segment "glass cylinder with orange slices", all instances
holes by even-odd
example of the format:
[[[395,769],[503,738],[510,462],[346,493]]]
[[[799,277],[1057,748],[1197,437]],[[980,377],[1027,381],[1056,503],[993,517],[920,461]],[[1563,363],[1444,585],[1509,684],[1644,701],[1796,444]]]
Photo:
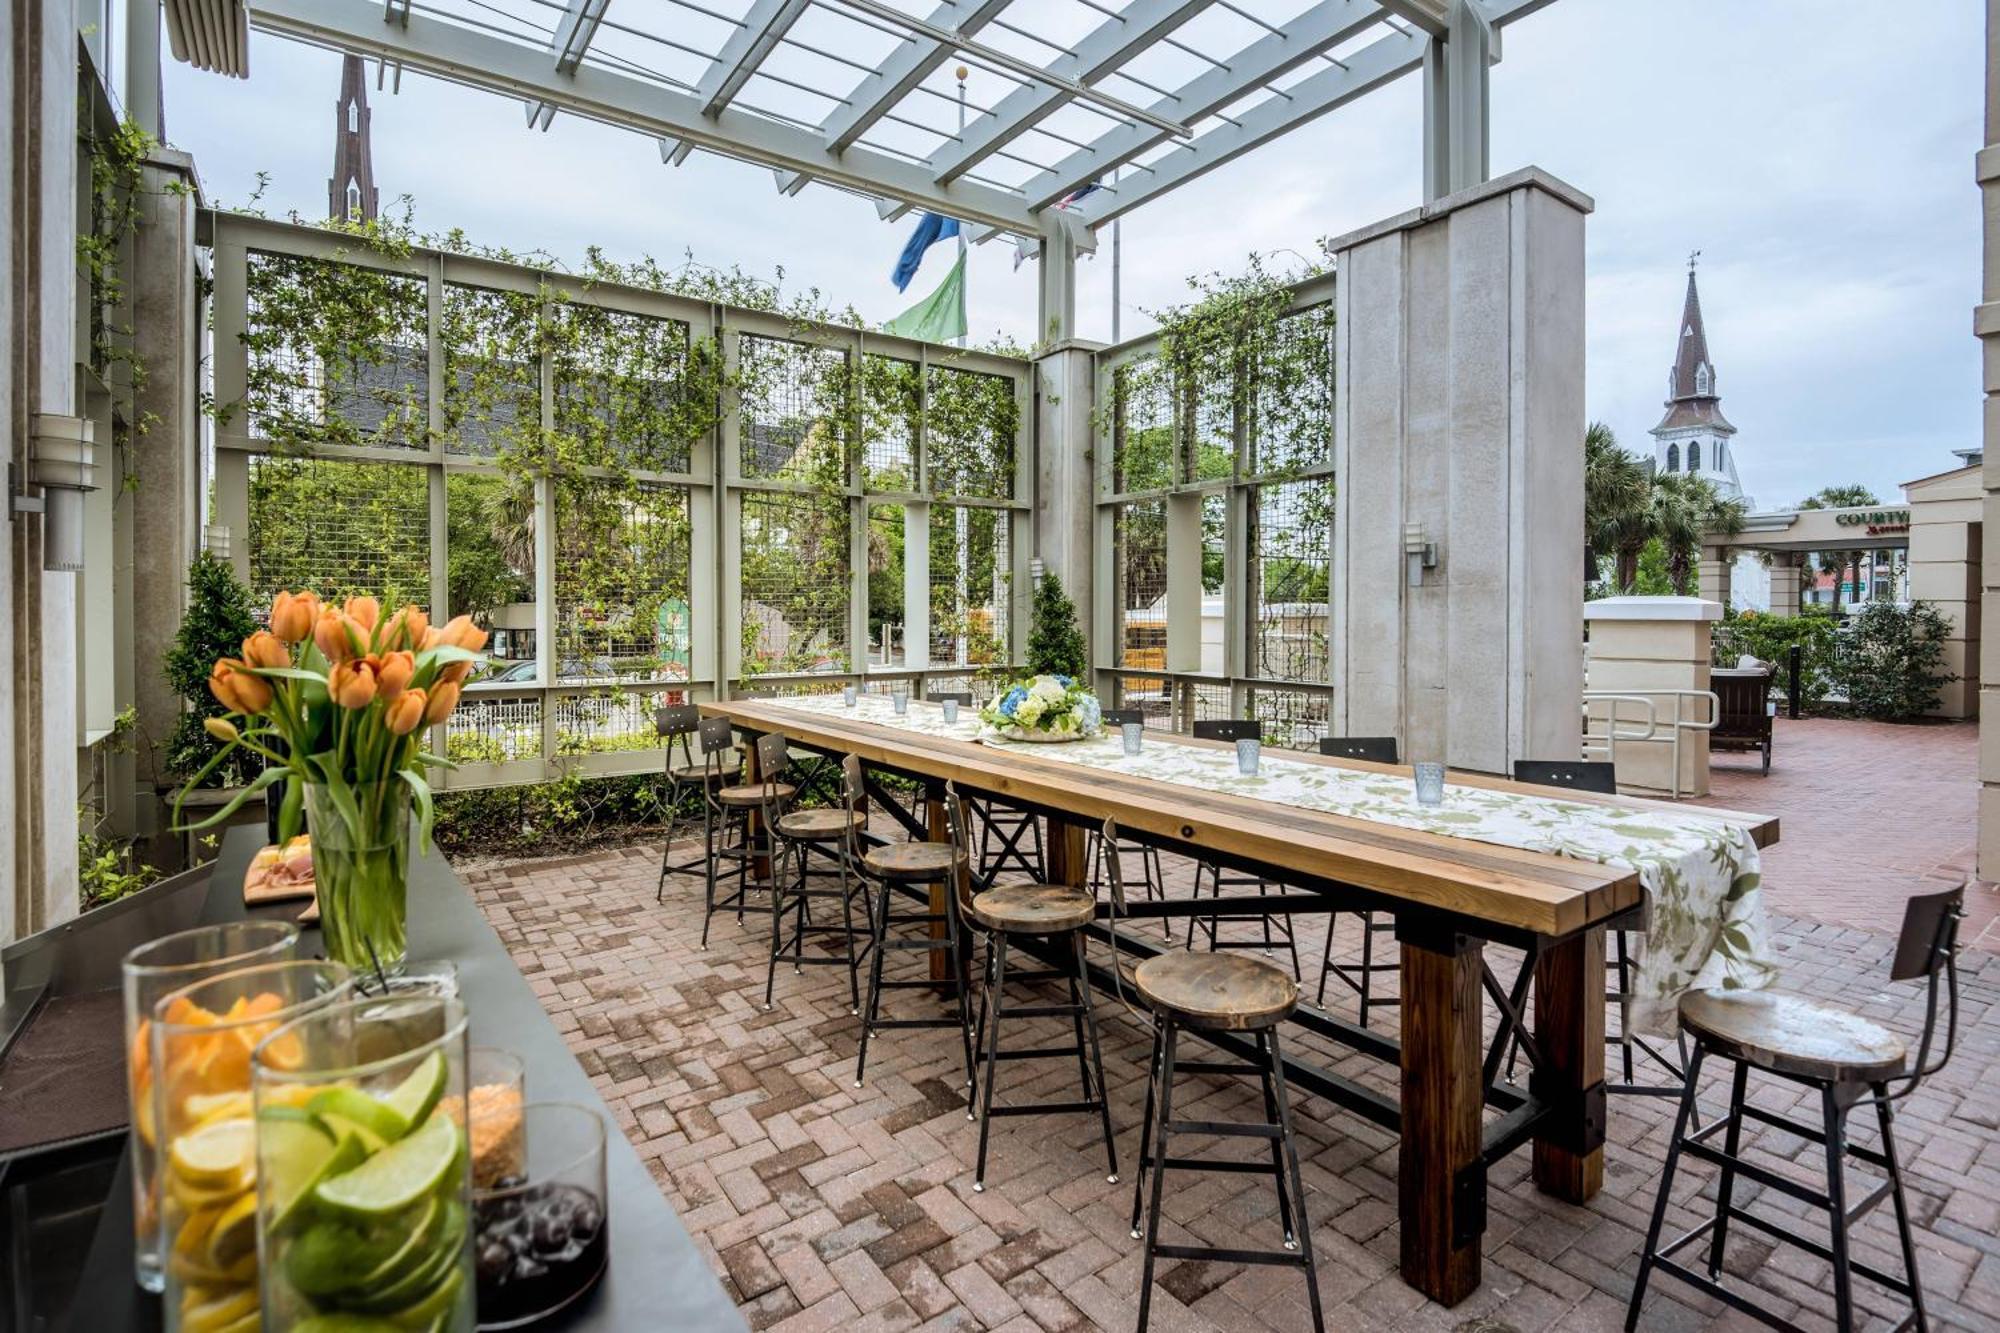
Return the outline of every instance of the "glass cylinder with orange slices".
[[[152,1019],[158,1003],[168,995],[227,971],[295,956],[299,930],[290,922],[240,921],[196,928],[157,938],[132,950],[123,960],[122,975],[131,1137],[136,1281],[152,1293],[163,1290],[165,1279],[158,1170],[160,1142],[156,1120]]]
[[[252,1092],[252,1053],[285,1024],[349,997],[353,983],[348,968],[337,962],[292,960],[237,969],[174,992],[158,1002],[151,1029],[155,1119],[159,1143],[159,1204],[165,1255],[165,1326],[180,1333],[254,1333],[262,1324],[257,1245],[257,1215],[260,1153],[309,1150],[319,1135],[303,1106],[308,1096],[302,1089],[289,1107],[273,1103],[259,1110]],[[298,1063],[301,1048],[280,1038],[265,1051],[272,1061]]]

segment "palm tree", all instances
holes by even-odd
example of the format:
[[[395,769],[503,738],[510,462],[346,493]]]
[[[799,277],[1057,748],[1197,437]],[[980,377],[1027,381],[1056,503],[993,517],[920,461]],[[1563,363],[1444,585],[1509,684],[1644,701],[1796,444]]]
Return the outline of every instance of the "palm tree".
[[[1880,504],[1878,497],[1864,485],[1857,483],[1825,487],[1799,503],[1800,510],[1845,508]],[[1832,609],[1837,617],[1840,610],[1844,571],[1851,565],[1859,577],[1859,564],[1865,552],[1857,549],[1813,553],[1819,570],[1832,576]]]
[[[1616,557],[1615,581],[1620,592],[1630,588],[1636,577],[1638,556],[1650,534],[1647,521],[1651,478],[1646,465],[1619,445],[1611,428],[1601,422],[1591,422],[1584,438],[1584,471],[1586,562],[1594,569],[1596,557],[1607,554]]]
[[[1648,514],[1653,537],[1660,541],[1666,555],[1669,578],[1677,595],[1690,595],[1695,564],[1705,535],[1732,535],[1742,529],[1747,507],[1740,498],[1723,498],[1708,480],[1688,474],[1672,473],[1653,477]]]

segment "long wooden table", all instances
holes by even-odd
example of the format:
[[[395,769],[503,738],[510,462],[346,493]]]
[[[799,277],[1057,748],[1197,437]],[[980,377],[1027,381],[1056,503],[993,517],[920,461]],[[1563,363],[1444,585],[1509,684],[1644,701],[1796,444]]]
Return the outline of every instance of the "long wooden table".
[[[1229,904],[1225,915],[1269,911],[1376,911],[1393,915],[1401,951],[1401,1040],[1302,1005],[1295,1023],[1400,1066],[1400,1096],[1395,1099],[1293,1057],[1286,1062],[1288,1080],[1400,1133],[1401,1272],[1407,1282],[1433,1299],[1453,1305],[1479,1286],[1487,1167],[1531,1140],[1534,1181],[1547,1193],[1580,1204],[1600,1189],[1605,1121],[1605,925],[1641,904],[1642,891],[1635,871],[1039,759],[1022,747],[998,748],[758,699],[701,705],[748,734],[782,733],[795,746],[832,755],[854,754],[867,766],[923,782],[933,808],[926,821],[909,820],[913,835],[943,836],[936,808],[945,784],[1030,809],[1049,819],[1050,877],[1083,883],[1083,831],[1114,817],[1121,833],[1309,891]],[[1523,948],[1534,960],[1534,1042],[1538,1056],[1527,1092],[1492,1080],[1483,1060],[1483,949],[1489,942]],[[1761,847],[1777,839],[1776,819],[1565,791],[1563,799],[1711,817],[1743,826]],[[1409,768],[1287,753],[1287,759],[1408,776]],[[1451,782],[1544,795],[1546,790],[1475,774],[1453,773]],[[1141,956],[1158,948],[1134,933],[1119,932],[1119,949]],[[1213,744],[1149,730],[1148,745]],[[1194,905],[1178,903],[1131,915],[1188,915]],[[1109,971],[1098,966],[1093,980],[1108,986]]]

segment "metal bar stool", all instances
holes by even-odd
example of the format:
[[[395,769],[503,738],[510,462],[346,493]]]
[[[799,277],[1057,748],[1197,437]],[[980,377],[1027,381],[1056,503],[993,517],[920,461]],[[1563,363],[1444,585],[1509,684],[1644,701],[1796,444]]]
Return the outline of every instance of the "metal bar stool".
[[[1135,988],[1156,1019],[1132,1220],[1132,1237],[1141,1238],[1141,1202],[1150,1177],[1150,1205],[1145,1209],[1143,1233],[1145,1253],[1137,1328],[1148,1327],[1155,1263],[1158,1258],[1295,1266],[1304,1270],[1315,1331],[1324,1329],[1312,1246],[1279,1049],[1277,1025],[1295,1010],[1300,995],[1296,981],[1275,965],[1236,954],[1166,952],[1146,960],[1135,970]],[[1166,1173],[1171,1170],[1239,1172],[1274,1176],[1284,1231],[1283,1249],[1269,1250],[1163,1244],[1157,1240]],[[1174,1120],[1172,1113],[1174,1077],[1181,1072],[1258,1076],[1267,1117],[1264,1123]],[[1173,1134],[1258,1138],[1269,1142],[1270,1163],[1173,1156],[1168,1143]],[[1180,1061],[1177,1046],[1184,1030],[1195,1034],[1223,1032],[1252,1034],[1258,1047],[1258,1061]]]
[[[865,874],[879,883],[878,903],[870,918],[873,934],[869,985],[857,1057],[855,1087],[861,1087],[870,1037],[879,1028],[958,1028],[962,1039],[969,1109],[975,1074],[969,994],[969,961],[960,947],[960,882],[970,867],[960,822],[948,820],[949,838],[944,842],[902,841],[868,849],[860,863]],[[955,991],[958,1017],[882,1019],[881,992],[891,989],[931,989],[943,983]],[[945,953],[951,974],[940,981],[929,978],[883,980],[884,955],[893,949]],[[914,887],[940,883],[946,885],[943,913],[925,911],[892,914],[891,907],[899,887]],[[926,934],[913,938],[892,938],[890,928],[897,925],[923,925]],[[942,925],[943,936],[930,935],[930,928]],[[949,787],[946,796],[956,799]]]
[[[1185,948],[1192,949],[1196,928],[1206,931],[1209,950],[1256,948],[1268,954],[1281,939],[1290,953],[1294,978],[1301,975],[1293,928],[1289,915],[1274,919],[1268,914],[1261,916],[1262,940],[1225,940],[1220,938],[1219,916],[1189,919]],[[1257,876],[1225,875],[1219,863],[1204,859],[1197,862],[1194,879],[1193,897],[1200,897],[1206,872],[1212,896],[1220,898],[1224,887],[1256,886],[1259,896],[1268,896],[1274,885]],[[1192,733],[1196,738],[1232,742],[1244,739],[1262,739],[1262,723],[1254,720],[1206,719],[1192,723]]]
[[[692,833],[698,821],[706,834],[710,809],[707,789],[710,782],[722,780],[705,760],[696,758],[692,748],[701,723],[698,705],[687,704],[662,707],[654,710],[656,733],[665,743],[664,772],[669,784],[664,804],[667,816],[656,901],[663,901],[665,883],[670,874],[688,871],[706,871],[707,856],[675,864],[670,857],[675,840]],[[702,794],[698,809],[684,808],[684,798],[698,791]],[[726,771],[733,774],[735,766],[731,764]]]
[[[1011,884],[980,891],[963,906],[964,915],[987,935],[987,960],[976,1028],[978,1036],[975,1068],[983,1064],[986,1078],[979,1092],[979,1142],[973,1191],[983,1192],[991,1120],[995,1116],[1097,1112],[1101,1116],[1110,1183],[1118,1182],[1116,1147],[1101,1056],[1101,1047],[1086,966],[1084,932],[1096,916],[1097,898],[1088,888],[1049,884]],[[994,1096],[1001,1061],[1061,1058],[1075,1056],[1083,1096],[1076,1100],[994,1106]],[[1002,1050],[999,1037],[1003,1018],[1069,1018],[1073,1033],[1073,1045]],[[1008,974],[1009,943],[1021,937],[1067,941],[1070,965]],[[1068,989],[1067,1002],[1007,1006],[1004,987],[1012,983],[1062,981]],[[956,838],[966,837],[964,809],[953,786],[946,786],[946,803]]]
[[[710,923],[715,912],[734,905],[740,924],[751,892],[777,892],[781,850],[773,831],[773,815],[789,805],[796,793],[793,786],[778,779],[785,761],[784,738],[776,735],[759,737],[754,748],[759,767],[757,780],[733,784],[726,781],[723,754],[735,751],[731,726],[725,718],[702,721],[700,738],[705,760],[714,767],[718,776],[708,785],[712,795],[707,886],[702,948],[706,950]],[[718,884],[725,874],[721,862],[735,866],[736,887],[718,900]],[[777,768],[766,770],[767,757]]]
[[[1356,993],[1360,1025],[1367,1027],[1371,1008],[1398,1007],[1400,999],[1375,997],[1372,982],[1377,973],[1398,971],[1398,962],[1375,962],[1375,938],[1381,934],[1394,935],[1394,920],[1376,922],[1374,912],[1363,911],[1351,914],[1359,917],[1362,928],[1362,958],[1360,963],[1335,964],[1333,957],[1335,934],[1340,913],[1329,913],[1321,973],[1315,1002],[1323,1007],[1328,976],[1338,979]],[[1399,744],[1394,736],[1372,737],[1322,737],[1318,743],[1318,752],[1324,756],[1390,764],[1399,763]]]
[[[1090,866],[1089,885],[1094,897],[1101,897],[1114,873],[1123,884],[1125,858],[1138,857],[1142,884],[1148,901],[1163,901],[1166,897],[1165,880],[1158,849],[1150,844],[1128,840],[1106,842],[1100,829],[1091,829],[1088,835],[1085,863]],[[1114,731],[1127,724],[1143,725],[1144,714],[1142,709],[1104,710],[1101,722],[1107,730]],[[1170,936],[1171,926],[1166,918],[1161,918],[1161,929]]]
[[[1914,1241],[1893,1130],[1894,1104],[1946,1066],[1953,1052],[1958,1026],[1957,936],[1964,894],[1963,887],[1909,899],[1890,975],[1891,980],[1927,979],[1926,1023],[1913,1058],[1902,1038],[1851,1012],[1782,992],[1715,989],[1689,993],[1680,1001],[1679,1026],[1695,1046],[1625,1322],[1628,1333],[1636,1328],[1650,1278],[1657,1267],[1775,1329],[1797,1328],[1719,1281],[1729,1226],[1734,1221],[1828,1261],[1832,1269],[1836,1328],[1847,1333],[1855,1326],[1852,1284],[1857,1275],[1908,1299],[1912,1310],[1895,1328],[1927,1329]],[[1827,1186],[1820,1192],[1741,1156],[1741,1128],[1746,1117],[1822,1146]],[[1660,1239],[1676,1169],[1684,1153],[1721,1167],[1714,1216],[1663,1246]],[[1733,1201],[1738,1176],[1828,1213],[1830,1245],[1797,1234]],[[1887,1198],[1893,1205],[1905,1272],[1900,1278],[1850,1257],[1849,1228]],[[1802,1123],[1746,1102],[1747,1076],[1752,1068],[1819,1093],[1819,1123]],[[1735,1063],[1729,1112],[1690,1133],[1701,1066],[1710,1055]],[[1847,1142],[1847,1118],[1857,1107],[1873,1105],[1879,1124],[1880,1148]],[[1884,1172],[1886,1179],[1856,1200],[1850,1196],[1845,1168],[1850,1157]],[[1945,975],[1949,1018],[1942,1053],[1933,1060],[1941,972]],[[1707,1238],[1705,1273],[1675,1260],[1678,1252]],[[1709,1142],[1719,1133],[1725,1142],[1719,1150]]]
[[[791,859],[796,875],[782,878],[772,900],[772,937],[764,1009],[772,1009],[776,964],[782,959],[792,962],[796,974],[808,965],[846,965],[850,976],[851,1014],[860,1014],[859,967],[872,943],[855,944],[857,939],[872,942],[872,926],[857,932],[852,917],[853,898],[858,892],[871,922],[872,914],[864,882],[858,872],[860,834],[868,819],[861,807],[863,779],[859,758],[850,754],[840,762],[841,783],[838,806],[806,810],[796,809],[776,814],[773,824],[778,840]],[[845,940],[845,955],[806,953],[808,936],[834,935]],[[837,900],[842,914],[842,923],[817,923],[811,920],[810,903],[814,900]],[[790,940],[783,940],[781,924],[789,908],[794,918]],[[837,882],[838,887],[812,888],[813,880]],[[813,865],[814,856],[830,864]],[[760,773],[765,762],[760,750]]]

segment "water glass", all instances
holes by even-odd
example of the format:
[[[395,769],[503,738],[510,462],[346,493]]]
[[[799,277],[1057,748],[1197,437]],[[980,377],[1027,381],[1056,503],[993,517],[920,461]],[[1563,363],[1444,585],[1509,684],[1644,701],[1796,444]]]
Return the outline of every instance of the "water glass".
[[[896,685],[891,688],[891,698],[893,711],[896,716],[906,716],[909,697],[909,690],[907,685]]]
[[[262,1328],[268,1333],[289,1333],[296,1329],[377,1325],[465,1333],[474,1329],[466,1009],[460,1001],[419,994],[338,1002],[284,1025],[260,1044],[253,1057],[253,1090],[259,1119],[257,1233],[262,1264]],[[311,1114],[299,1119],[282,1108],[304,1106]]]
[[[1125,722],[1120,725],[1124,755],[1135,756],[1140,755],[1144,728],[1144,724],[1140,722]]]
[[[843,687],[841,693],[843,708],[855,708],[857,701],[857,687],[851,683]]]
[[[949,725],[955,725],[957,721],[959,702],[956,698],[948,698],[941,701],[941,705],[944,722]]]
[[[169,994],[157,1003],[151,1027],[151,1068],[156,1071],[153,1119],[160,1143],[159,1194],[160,1238],[166,1259],[165,1326],[169,1331],[231,1328],[255,1322],[260,1303],[256,1241],[257,1144],[265,1122],[253,1117],[251,1054],[260,1042],[287,1022],[351,997],[353,976],[339,962],[293,959],[229,971]],[[306,1119],[309,1111],[302,1105],[270,1117]]]
[[[165,1278],[158,1195],[156,1103],[153,1084],[151,1020],[156,1003],[170,993],[217,974],[258,963],[288,959],[295,956],[299,931],[293,922],[241,921],[202,927],[169,935],[135,948],[123,959],[122,974],[132,1161],[135,1275],[140,1287],[155,1293],[164,1290]]]
[[[365,996],[374,997],[413,995],[449,999],[457,998],[459,994],[457,966],[452,960],[418,960],[406,962],[401,971],[393,975],[382,976],[363,969],[356,974],[356,989]]]
[[[606,1122],[595,1109],[574,1103],[540,1102],[524,1106],[525,1152],[523,1167],[501,1186],[474,1191],[479,1329],[511,1329],[538,1321],[576,1301],[598,1281],[608,1262],[608,1198],[605,1173]]]
[[[1413,773],[1416,799],[1421,806],[1434,807],[1441,805],[1443,800],[1445,765],[1435,762],[1418,762],[1413,767]]]
[[[1237,766],[1240,774],[1247,776],[1258,776],[1260,766],[1261,740],[1254,738],[1243,738],[1236,741]]]

